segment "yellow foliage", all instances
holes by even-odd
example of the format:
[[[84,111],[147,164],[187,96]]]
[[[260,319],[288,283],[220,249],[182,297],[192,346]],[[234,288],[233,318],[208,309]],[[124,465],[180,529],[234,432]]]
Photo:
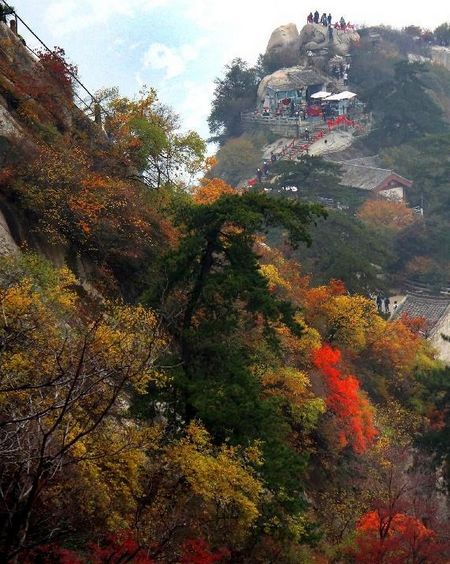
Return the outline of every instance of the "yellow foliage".
[[[302,423],[304,430],[308,431],[312,429],[316,423],[319,416],[326,411],[326,406],[324,400],[315,396],[311,390],[310,380],[307,374],[290,367],[280,367],[278,370],[265,374],[262,378],[265,394],[284,399],[290,406],[292,414],[294,420]]]
[[[92,434],[76,444],[70,451],[71,459],[69,463],[64,488],[64,495],[72,500],[73,504],[77,506],[81,517],[112,532],[130,528],[138,506],[138,500],[143,494],[144,479],[148,462],[147,452],[155,448],[159,440],[159,432],[157,427],[139,429],[133,425],[118,424],[112,420],[107,420],[96,433]]]
[[[303,318],[300,314],[296,314],[295,321],[302,327],[302,331],[300,335],[296,335],[287,326],[277,326],[276,331],[286,356],[287,361],[290,356],[292,363],[303,365],[308,365],[313,352],[321,347],[322,341],[320,334],[316,329],[306,324]]]
[[[245,532],[255,521],[259,515],[258,505],[262,494],[262,484],[255,476],[250,468],[239,455],[237,449],[226,445],[218,447],[213,446],[206,430],[197,423],[191,423],[187,429],[186,436],[171,448],[167,454],[168,458],[182,473],[194,493],[210,506],[210,511],[222,510],[227,514],[235,516],[237,528]],[[259,459],[256,446],[246,453],[253,458]]]
[[[144,392],[149,381],[159,377],[153,363],[168,344],[155,313],[140,306],[125,306],[105,303],[103,313],[92,314],[92,318],[87,320],[88,312],[80,312],[80,305],[72,287],[76,280],[68,269],[53,270],[45,264],[39,270],[35,261],[28,261],[29,274],[22,273],[23,266],[11,259],[2,262],[3,270],[0,279],[0,401],[4,431],[0,436],[0,455],[3,473],[25,483],[35,478],[40,480],[44,468],[48,469],[48,476],[42,486],[42,497],[47,499],[55,511],[61,510],[65,519],[75,522],[83,516],[99,523],[100,528],[120,529],[129,526],[145,481],[143,477],[149,449],[153,447],[158,432],[156,427],[140,428],[128,416],[130,390]],[[80,515],[68,515],[64,507],[66,501],[71,509],[78,506]]]
[[[273,291],[277,286],[278,286],[287,290],[291,290],[291,285],[287,279],[283,278],[278,268],[273,264],[263,264],[260,266],[260,270],[263,276],[267,278],[269,285],[269,289]]]
[[[378,324],[380,319],[376,311],[373,301],[362,296],[337,295],[331,298],[323,305],[324,327],[325,335],[327,339],[356,352],[365,348],[368,337],[372,334],[374,325]]]

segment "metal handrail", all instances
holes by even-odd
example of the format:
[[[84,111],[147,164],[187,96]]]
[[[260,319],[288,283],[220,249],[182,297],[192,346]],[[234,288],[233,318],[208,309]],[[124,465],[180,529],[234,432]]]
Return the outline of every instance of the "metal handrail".
[[[5,0],[0,0],[5,6],[11,10],[17,20],[21,22],[22,24],[32,35],[44,48],[48,53],[54,53],[46,44],[32,29]],[[80,80],[77,76],[68,69],[67,70],[68,73],[72,78],[87,94],[94,103],[98,105],[103,112],[107,115],[110,115],[108,111],[104,108],[96,97],[90,91]],[[90,111],[91,108],[75,91],[73,95],[87,107]],[[34,55],[37,56],[39,55],[27,45],[24,46]]]

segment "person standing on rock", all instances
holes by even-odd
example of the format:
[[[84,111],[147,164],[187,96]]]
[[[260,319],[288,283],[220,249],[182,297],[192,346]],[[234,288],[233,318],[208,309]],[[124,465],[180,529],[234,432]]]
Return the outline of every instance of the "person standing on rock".
[[[319,23],[319,19],[320,15],[318,11],[316,10],[314,14],[314,23],[318,24]]]
[[[328,39],[330,43],[333,41],[333,29],[331,25],[328,25]]]
[[[330,12],[327,17],[328,26],[331,26],[332,22],[332,17]]]
[[[307,18],[307,24],[312,24],[314,21],[314,17],[312,13],[311,11]]]
[[[321,17],[321,23],[324,27],[328,25],[327,18],[327,17],[326,13],[323,13]]]

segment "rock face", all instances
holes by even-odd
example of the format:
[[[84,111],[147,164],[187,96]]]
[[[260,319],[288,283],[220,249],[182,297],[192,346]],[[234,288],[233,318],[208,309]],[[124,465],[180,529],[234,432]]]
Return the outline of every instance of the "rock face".
[[[15,254],[19,253],[19,249],[17,245],[12,236],[4,216],[0,210],[0,256]]]
[[[272,33],[267,46],[266,51],[267,55],[279,54],[285,51],[290,51],[293,49],[298,49],[299,43],[299,33],[297,27],[294,23],[288,23],[290,24],[283,25],[275,29]]]
[[[260,83],[258,89],[257,93],[259,101],[264,101],[268,87],[277,90],[289,90],[303,88],[313,84],[326,84],[330,82],[330,78],[326,75],[310,67],[297,66],[289,68],[284,68],[264,77]]]
[[[299,48],[301,53],[305,54],[309,51],[315,51],[331,47],[332,46],[335,53],[344,56],[348,53],[352,44],[359,42],[360,38],[359,34],[355,30],[344,31],[333,29],[332,42],[329,41],[328,32],[327,28],[320,24],[306,24],[303,28],[299,36]]]
[[[434,46],[431,51],[432,51],[432,59],[433,63],[441,65],[450,70],[450,48],[446,47]]]

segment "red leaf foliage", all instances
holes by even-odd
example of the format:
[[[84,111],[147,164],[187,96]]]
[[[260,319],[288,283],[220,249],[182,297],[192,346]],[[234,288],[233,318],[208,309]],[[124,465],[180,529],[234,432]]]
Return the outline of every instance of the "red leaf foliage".
[[[313,362],[325,377],[325,382],[328,392],[326,399],[326,404],[336,417],[339,425],[339,447],[350,445],[357,454],[362,454],[370,446],[377,434],[373,419],[373,411],[370,403],[361,390],[359,382],[355,376],[349,375],[345,376],[337,366],[341,360],[341,353],[338,349],[334,349],[328,345],[324,345],[314,353]]]
[[[22,564],[83,564],[83,561],[73,552],[63,548],[55,544],[45,545],[37,547],[23,555]]]
[[[185,541],[183,548],[183,555],[181,560],[181,564],[213,564],[217,562],[220,562],[229,557],[230,554],[227,548],[222,548],[214,552],[212,552],[207,542],[202,539],[194,539]]]
[[[54,47],[54,51],[46,51],[42,50],[38,54],[39,59],[44,68],[58,84],[66,96],[70,99],[72,98],[74,77],[77,77],[78,70],[76,66],[68,62],[65,58],[65,51],[59,47]]]
[[[131,532],[125,531],[116,535],[111,535],[106,538],[105,542],[100,545],[90,544],[90,561],[93,564],[118,564],[124,562],[132,562],[135,564],[153,564],[154,561],[149,557],[146,550],[142,548],[136,540]]]
[[[403,513],[392,514],[388,511],[373,511],[364,515],[357,524],[357,546],[354,560],[359,564],[403,564],[407,562],[425,562],[429,564],[442,564],[448,561],[447,547],[439,540],[435,531],[428,528],[419,520]]]

